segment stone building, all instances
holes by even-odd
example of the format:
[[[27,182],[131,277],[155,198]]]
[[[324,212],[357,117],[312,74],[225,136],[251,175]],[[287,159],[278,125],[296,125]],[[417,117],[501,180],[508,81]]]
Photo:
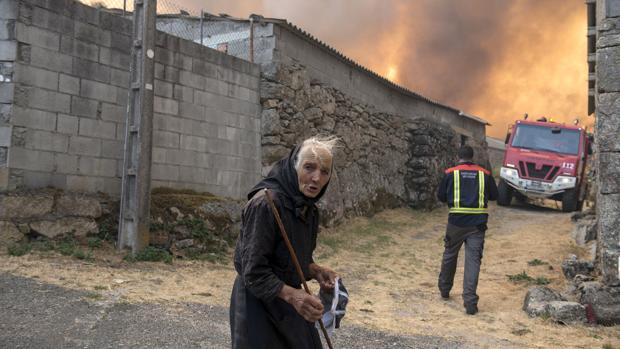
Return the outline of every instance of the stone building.
[[[586,4],[588,11],[588,54],[589,76],[589,111],[595,113],[596,171],[598,186],[596,201],[596,215],[598,220],[597,245],[597,266],[600,272],[602,284],[592,284],[584,288],[582,303],[592,303],[595,311],[605,315],[607,323],[620,323],[620,142],[617,137],[620,132],[620,0],[587,0]]]

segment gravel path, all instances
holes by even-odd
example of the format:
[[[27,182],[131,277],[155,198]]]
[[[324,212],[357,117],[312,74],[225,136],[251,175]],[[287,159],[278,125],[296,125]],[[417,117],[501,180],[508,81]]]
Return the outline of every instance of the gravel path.
[[[5,273],[0,273],[0,348],[117,348],[121,347],[142,348],[205,348],[212,349],[229,348],[228,310],[223,307],[192,303],[157,304],[151,303],[132,304],[125,302],[117,295],[72,290]],[[465,348],[465,344],[431,336],[399,336],[357,327],[346,326],[338,332],[334,342],[335,348],[361,348],[365,349],[382,348]]]

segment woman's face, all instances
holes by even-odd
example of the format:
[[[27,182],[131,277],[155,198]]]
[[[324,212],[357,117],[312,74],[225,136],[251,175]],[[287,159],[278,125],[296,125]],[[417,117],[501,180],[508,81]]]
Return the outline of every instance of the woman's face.
[[[305,156],[302,156],[302,160],[298,170],[297,171],[299,183],[299,189],[306,197],[315,198],[329,181],[331,175],[332,161],[332,156],[327,150],[317,149],[314,154],[311,153]]]

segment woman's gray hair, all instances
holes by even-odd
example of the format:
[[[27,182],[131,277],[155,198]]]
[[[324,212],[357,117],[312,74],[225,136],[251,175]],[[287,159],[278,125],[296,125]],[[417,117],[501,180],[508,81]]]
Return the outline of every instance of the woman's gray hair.
[[[306,139],[302,144],[295,160],[295,169],[299,171],[303,157],[300,155],[309,151],[316,157],[319,158],[317,151],[317,149],[323,149],[329,152],[329,154],[333,156],[333,152],[337,145],[340,139],[335,136],[317,136]]]

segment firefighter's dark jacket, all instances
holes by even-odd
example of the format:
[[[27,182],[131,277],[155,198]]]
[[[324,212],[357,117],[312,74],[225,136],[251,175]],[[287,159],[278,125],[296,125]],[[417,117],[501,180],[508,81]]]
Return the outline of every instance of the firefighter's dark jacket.
[[[494,180],[489,171],[471,162],[461,162],[456,166],[445,170],[445,174],[438,188],[437,198],[441,201],[447,203],[450,209],[449,219],[449,223],[461,227],[478,226],[485,230],[488,217],[488,201],[496,200],[498,195],[497,187]]]

